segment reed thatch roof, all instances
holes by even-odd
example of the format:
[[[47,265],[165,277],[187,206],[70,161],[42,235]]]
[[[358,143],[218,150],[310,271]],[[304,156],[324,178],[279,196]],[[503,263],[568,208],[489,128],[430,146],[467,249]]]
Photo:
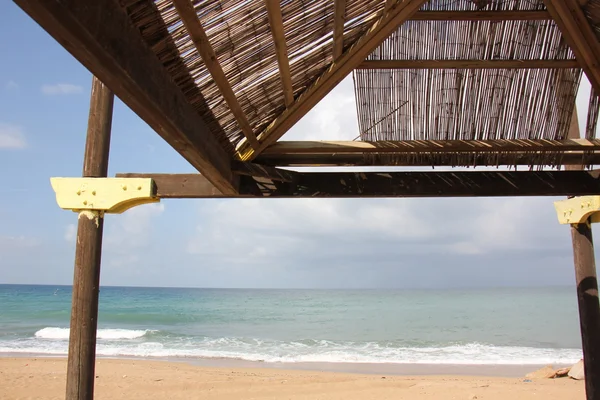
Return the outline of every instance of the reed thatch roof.
[[[354,72],[361,139],[366,140],[433,140],[566,139],[581,75],[581,67],[569,68],[517,69],[481,69],[451,68],[429,69],[362,69]],[[374,52],[369,56],[367,60],[465,60],[476,66],[483,61],[514,60],[572,60],[576,58],[553,20],[537,21],[407,21]],[[485,8],[497,11],[546,9],[542,0],[492,2]],[[475,2],[468,0],[431,1],[422,8],[432,11],[449,10],[476,10]]]
[[[358,69],[354,74],[361,140],[427,140],[566,139],[582,71],[556,23],[550,18],[535,20],[411,20],[404,23],[368,57],[369,61],[411,61],[462,60],[475,65],[468,68],[430,68],[431,64],[415,65],[397,69]],[[223,147],[232,154],[245,137],[253,140],[262,133],[286,110],[286,106],[312,86],[334,61],[334,37],[337,0],[293,0],[277,2],[280,6],[284,42],[278,44],[268,0],[218,0],[194,1],[194,11],[232,93],[228,100],[198,49],[198,42],[175,0],[121,0],[131,19],[195,109],[202,115]],[[383,0],[346,0],[344,15],[342,52],[353,46],[379,19],[391,2]],[[423,4],[420,11],[546,11],[544,0],[431,0]],[[547,66],[510,68],[489,66],[476,67],[479,61],[550,61]],[[589,1],[585,10],[593,25],[599,1]],[[290,72],[283,74],[278,52],[282,46]],[[588,138],[595,132],[595,119],[591,117]],[[231,97],[239,103],[239,114],[231,105]],[[287,77],[290,83],[288,96],[284,81]],[[565,64],[551,64],[562,60]]]
[[[261,132],[286,108],[279,70],[275,45],[264,0],[210,0],[206,1],[194,1],[196,12],[230,85],[253,132]],[[176,9],[173,0],[121,0],[135,23],[189,100],[201,114],[211,120],[210,126],[230,151],[245,137],[229,107],[198,52]],[[293,92],[293,96],[298,96],[322,74],[332,61],[332,48],[334,0],[290,0],[281,2],[281,11]],[[353,0],[346,3],[344,34],[344,43],[353,44],[378,18],[386,2],[381,0]]]
[[[585,138],[595,139],[600,89],[600,0],[350,0],[101,0],[85,2],[49,0],[48,5],[15,0],[120,96],[195,167],[209,175],[216,169],[219,180],[229,181],[231,160],[269,165],[457,165],[511,163],[530,165],[560,165],[566,152],[572,162],[589,165],[589,155],[600,156],[600,143],[561,143],[569,137],[577,91],[584,72],[593,85]],[[321,144],[275,143],[345,77],[354,72],[360,140],[372,142],[368,151],[350,144]],[[464,144],[435,143],[431,141],[468,141]],[[97,25],[102,17],[107,26]],[[509,147],[511,158],[504,154]]]

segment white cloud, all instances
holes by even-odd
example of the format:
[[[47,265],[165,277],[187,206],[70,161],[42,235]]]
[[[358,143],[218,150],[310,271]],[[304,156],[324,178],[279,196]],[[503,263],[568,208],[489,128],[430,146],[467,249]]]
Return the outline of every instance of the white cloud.
[[[77,226],[74,224],[68,224],[66,228],[64,237],[66,241],[70,243],[74,243],[76,238],[77,232]]]
[[[164,211],[164,204],[160,203],[156,203],[136,207],[127,211],[120,215],[116,215],[115,218],[105,222],[107,229],[104,243],[109,266],[115,266],[130,265],[139,261],[139,255],[143,249],[151,245],[151,240],[152,226],[156,217],[160,216]]]
[[[4,253],[5,252],[15,251],[27,249],[38,246],[41,243],[35,238],[21,235],[19,236],[6,236],[8,235],[0,236],[0,252]]]
[[[352,140],[358,136],[358,126],[353,83],[351,75],[345,79],[334,89],[290,130],[281,140]]]
[[[79,94],[83,92],[83,88],[81,86],[72,84],[64,83],[60,83],[51,85],[46,84],[41,87],[41,92],[46,95],[62,95]]]
[[[187,252],[240,263],[255,262],[261,258],[274,263],[278,260],[300,258],[318,254],[322,257],[333,256],[342,260],[382,253],[413,254],[429,255],[434,254],[479,255],[511,251],[536,251],[554,246],[559,223],[554,220],[552,199],[497,198],[493,199],[298,199],[287,200],[242,199],[203,204],[200,223],[194,236],[188,241]],[[557,228],[538,232],[540,219]]]
[[[18,149],[25,148],[27,145],[23,131],[21,127],[15,125],[0,123],[0,149]]]

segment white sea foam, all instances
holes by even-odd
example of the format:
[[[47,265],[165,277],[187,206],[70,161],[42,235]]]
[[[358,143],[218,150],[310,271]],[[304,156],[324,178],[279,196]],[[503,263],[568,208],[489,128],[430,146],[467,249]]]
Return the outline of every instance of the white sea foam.
[[[151,330],[140,330],[118,329],[97,329],[97,338],[111,340],[133,339],[140,338],[147,334]],[[45,339],[69,339],[69,328],[47,327],[35,332],[35,337]]]
[[[499,365],[570,364],[579,360],[582,356],[580,349],[558,349],[510,346],[496,346],[476,343],[423,347],[408,347],[376,342],[338,342],[323,340],[295,341],[269,341],[254,339],[220,338],[161,338],[162,342],[149,341],[146,330],[100,329],[98,337],[97,354],[107,356],[226,358],[252,361],[297,363],[304,362],[361,363],[434,364]],[[0,353],[29,353],[65,355],[68,347],[68,330],[61,328],[46,328],[37,332],[33,338],[4,341],[0,341]]]

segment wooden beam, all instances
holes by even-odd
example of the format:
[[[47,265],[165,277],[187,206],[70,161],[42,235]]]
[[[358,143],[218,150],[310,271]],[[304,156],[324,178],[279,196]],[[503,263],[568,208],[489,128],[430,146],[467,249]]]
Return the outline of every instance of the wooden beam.
[[[336,173],[301,173],[296,184],[263,193],[266,197],[335,197],[339,198],[350,197],[467,197],[510,196],[554,196],[563,195],[572,191],[589,194],[600,193],[600,180],[597,172],[546,171],[540,172],[522,171],[518,172],[392,172],[386,173],[366,172]]]
[[[212,182],[225,192],[232,193],[236,190],[232,182],[233,175],[230,170],[230,158],[207,127],[203,120],[188,102],[182,92],[174,83],[155,55],[146,45],[117,0],[80,1],[76,0],[15,0],[15,2],[88,69],[103,82],[177,151]]]
[[[551,20],[552,18],[547,11],[515,11],[512,10],[508,11],[419,11],[410,18],[411,20],[432,21],[538,21]]]
[[[265,0],[267,9],[269,22],[274,42],[281,81],[283,89],[284,99],[286,107],[288,107],[294,102],[293,89],[293,85],[291,77],[287,48],[283,23],[280,0]]]
[[[66,400],[92,400],[94,395],[96,343],[98,314],[99,286],[104,215],[102,213],[87,211],[79,214],[76,245],[68,357],[67,371]],[[101,81],[93,77],[86,143],[85,147],[83,177],[106,177],[108,168],[110,140],[114,95]]]
[[[585,139],[572,139],[560,141],[556,140],[546,140],[514,139],[512,140],[444,140],[376,141],[372,142],[366,141],[279,141],[270,146],[263,151],[261,155],[308,154],[328,154],[371,153],[390,154],[413,153],[419,152],[424,153],[484,152],[518,152],[529,151],[533,152],[544,151],[600,151],[600,139],[589,140]]]
[[[578,0],[544,0],[548,10],[558,26],[561,30],[566,42],[568,43],[587,76],[596,93],[600,93],[600,44],[580,6]]]
[[[236,97],[230,84],[221,67],[217,57],[211,45],[207,35],[202,26],[191,0],[172,0],[176,9],[207,69],[210,73],[221,94],[228,105],[238,124],[242,132],[253,148],[258,149],[259,144],[253,131]]]
[[[388,12],[390,9],[398,0],[386,0],[383,12],[384,14]]]
[[[265,178],[272,181],[291,182],[295,180],[297,173],[293,171],[257,164],[245,162],[237,162],[235,160],[232,164],[232,170],[239,175]]]
[[[220,192],[207,178],[200,174],[175,174],[153,173],[118,173],[115,177],[122,178],[152,178],[155,182],[157,193],[157,197],[162,198],[214,198],[227,197]]]
[[[333,60],[335,61],[339,59],[343,52],[343,41],[344,29],[346,6],[346,0],[335,0],[334,7],[334,17],[333,40]]]
[[[567,166],[571,165],[577,166],[600,165],[600,153],[578,151],[574,152],[565,152],[550,156],[545,156],[542,152],[534,153],[524,152],[515,152],[494,154],[490,161],[490,154],[478,154],[474,152],[449,153],[442,156],[436,154],[412,153],[404,153],[404,157],[400,154],[395,155],[385,154],[380,155],[376,154],[367,155],[362,153],[303,154],[262,154],[254,160],[257,164],[284,167],[319,167],[342,166],[397,166],[420,167],[445,166],[458,166],[462,165],[473,166],[501,165],[516,166],[544,165],[553,166],[562,165]]]
[[[262,178],[240,177],[240,193],[234,197],[270,197],[274,198],[315,197],[360,198],[375,197],[484,197],[511,196],[559,196],[574,192],[578,195],[600,194],[599,171],[567,171],[471,172],[457,171],[455,172],[332,172],[297,173],[295,180],[290,183],[264,184]],[[188,190],[180,191],[180,181],[184,178],[190,187],[203,187],[205,180],[201,175],[170,175],[136,174],[135,177],[150,177],[154,179],[159,190],[159,196],[172,198],[183,197],[189,198],[228,197],[220,195],[211,195],[203,188],[194,194]],[[261,193],[256,192],[257,185],[261,187]],[[189,183],[196,180],[201,183]]]
[[[356,69],[367,69],[371,70],[388,69],[554,69],[577,68],[581,67],[578,61],[573,59],[566,60],[364,60]]]
[[[260,146],[258,150],[248,148],[244,141],[238,147],[238,158],[243,161],[249,161],[256,157],[262,150],[279,139],[285,133],[322,99],[353,70],[380,44],[404,22],[412,16],[428,0],[408,0],[394,3],[390,8],[362,37],[321,75],[314,83],[297,98],[292,106],[288,108],[273,121],[259,136]]]

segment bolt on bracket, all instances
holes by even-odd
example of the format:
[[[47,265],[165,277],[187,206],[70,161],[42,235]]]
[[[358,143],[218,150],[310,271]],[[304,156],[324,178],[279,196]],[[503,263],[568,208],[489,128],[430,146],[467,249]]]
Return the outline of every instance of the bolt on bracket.
[[[156,185],[151,178],[56,178],[51,178],[51,184],[56,196],[57,202],[60,208],[77,212],[91,210],[106,213],[120,214],[129,209],[140,205],[159,202],[160,198],[156,197]]]

